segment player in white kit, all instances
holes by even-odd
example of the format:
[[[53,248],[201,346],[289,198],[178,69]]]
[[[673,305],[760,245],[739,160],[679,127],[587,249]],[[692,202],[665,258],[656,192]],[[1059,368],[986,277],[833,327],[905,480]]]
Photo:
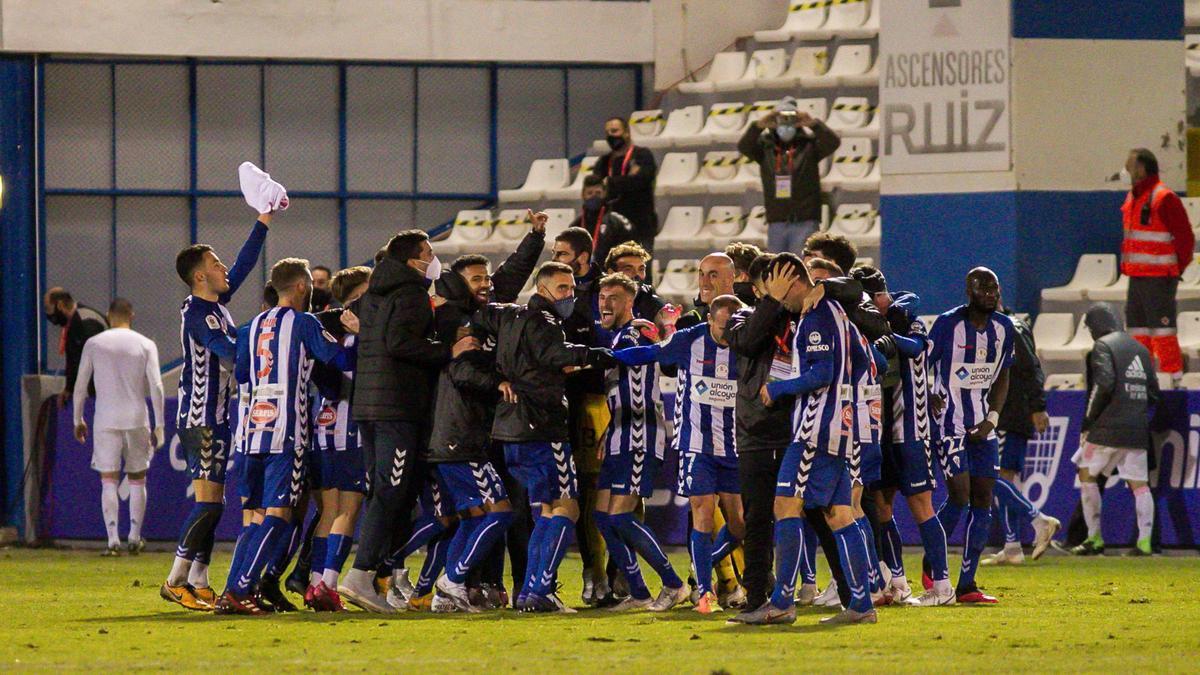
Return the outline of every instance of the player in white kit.
[[[164,396],[157,349],[153,341],[130,328],[134,314],[130,301],[117,297],[110,305],[107,316],[110,329],[92,337],[84,344],[79,370],[74,389],[75,438],[85,444],[90,430],[84,419],[84,404],[87,398],[89,381],[94,381],[96,400],[92,427],[93,447],[92,468],[101,474],[101,504],[108,542],[107,555],[120,555],[121,545],[118,530],[119,499],[118,490],[123,468],[128,480],[130,525],[127,544],[130,554],[136,554],[144,548],[141,532],[146,506],[146,475],[154,450],[163,444],[163,408]],[[154,415],[154,425],[151,429],[146,403],[147,396],[151,399]]]

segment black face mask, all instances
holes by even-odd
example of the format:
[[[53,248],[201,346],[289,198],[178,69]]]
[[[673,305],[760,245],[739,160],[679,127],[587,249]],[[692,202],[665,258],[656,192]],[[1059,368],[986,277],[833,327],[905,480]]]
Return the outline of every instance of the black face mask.
[[[51,323],[58,326],[65,326],[68,322],[68,317],[61,309],[57,308],[52,312],[46,315],[46,319]]]
[[[607,143],[612,150],[619,150],[624,147],[626,142],[623,136],[608,135],[606,138]]]
[[[744,303],[750,305],[756,304],[757,298],[754,293],[752,282],[734,282],[733,287],[734,295],[740,299]]]

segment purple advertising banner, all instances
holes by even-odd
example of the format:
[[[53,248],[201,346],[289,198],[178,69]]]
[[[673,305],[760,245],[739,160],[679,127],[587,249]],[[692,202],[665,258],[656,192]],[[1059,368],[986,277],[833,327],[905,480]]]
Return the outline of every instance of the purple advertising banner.
[[[1167,391],[1156,422],[1151,477],[1161,544],[1168,547],[1196,547],[1200,533],[1200,391]],[[91,445],[81,445],[73,438],[70,406],[51,421],[50,444],[45,471],[40,536],[55,539],[105,539],[101,517],[98,475],[90,469]],[[1066,523],[1079,500],[1072,457],[1077,448],[1085,394],[1079,391],[1047,392],[1050,429],[1030,442],[1022,487],[1032,503]],[[191,492],[184,459],[174,432],[175,399],[167,399],[165,437],[170,440],[155,453],[148,476],[148,504],[144,535],[150,540],[173,540],[191,507]],[[647,503],[647,521],[659,532],[665,542],[681,546],[686,540],[687,500],[674,495],[678,461],[670,451],[655,482],[656,490]],[[1113,479],[1103,497],[1103,540],[1117,546],[1134,541],[1136,528],[1131,492],[1124,484]],[[917,545],[921,540],[902,498],[896,498],[895,515],[906,545]],[[217,534],[222,541],[235,539],[239,522],[236,508],[227,508]],[[226,505],[237,504],[235,478],[231,472],[226,491]],[[121,481],[122,523],[127,522],[127,486]],[[960,544],[964,534],[962,525],[949,539]],[[934,497],[935,506],[944,499],[944,489],[939,486]],[[1025,542],[1032,539],[1032,529],[1026,524]],[[92,419],[89,400],[85,419]],[[671,410],[674,402],[666,400],[666,409]]]

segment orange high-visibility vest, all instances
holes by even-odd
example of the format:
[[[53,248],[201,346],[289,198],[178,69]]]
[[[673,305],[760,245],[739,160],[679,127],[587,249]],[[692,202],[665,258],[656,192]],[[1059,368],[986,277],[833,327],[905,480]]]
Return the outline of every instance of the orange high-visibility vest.
[[[1122,256],[1121,273],[1133,277],[1178,277],[1180,272],[1172,235],[1160,216],[1160,206],[1163,200],[1171,191],[1158,181],[1154,186],[1137,197],[1130,191],[1122,207],[1124,237],[1121,249]],[[1147,222],[1142,222],[1147,203],[1150,207]]]

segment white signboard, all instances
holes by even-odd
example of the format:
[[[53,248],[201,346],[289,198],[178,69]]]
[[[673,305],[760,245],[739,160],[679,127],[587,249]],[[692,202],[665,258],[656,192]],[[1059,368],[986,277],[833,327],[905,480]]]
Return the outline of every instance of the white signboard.
[[[881,84],[880,102],[882,171],[886,174],[955,173],[1009,170],[1011,163],[1010,116],[1010,2],[1006,0],[881,0],[880,62]]]

